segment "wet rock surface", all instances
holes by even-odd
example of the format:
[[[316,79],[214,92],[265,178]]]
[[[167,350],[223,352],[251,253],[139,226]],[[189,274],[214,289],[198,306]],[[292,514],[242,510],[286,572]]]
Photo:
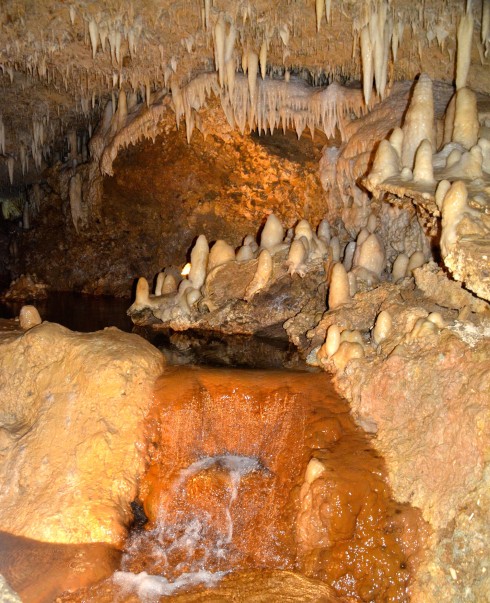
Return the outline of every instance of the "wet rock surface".
[[[222,581],[215,587],[196,592],[175,594],[171,597],[162,598],[161,601],[171,600],[180,603],[234,601],[258,603],[265,603],[273,601],[283,601],[287,603],[349,603],[352,599],[338,597],[329,586],[322,582],[290,571],[268,570],[263,570],[259,572],[237,572],[224,577]],[[97,589],[96,594],[98,603],[112,603],[116,595],[121,603],[139,603],[139,596],[132,594],[116,594],[112,585],[107,583],[102,585]],[[94,596],[94,591],[60,597],[60,603],[82,603],[87,595]]]
[[[49,542],[68,543],[93,542],[122,543],[131,514],[129,504],[135,496],[137,479],[144,467],[142,421],[150,405],[152,382],[163,369],[163,359],[160,353],[141,338],[112,329],[90,334],[74,333],[56,324],[44,323],[22,334],[5,332],[0,343],[1,430],[0,467],[2,479],[0,528],[12,533]]]
[[[105,544],[96,543],[81,545],[53,544],[29,539],[0,532],[0,572],[9,584],[18,594],[23,602],[38,603],[51,603],[64,592],[72,592],[110,576],[119,564],[121,552]],[[2,594],[2,601],[10,601]]]

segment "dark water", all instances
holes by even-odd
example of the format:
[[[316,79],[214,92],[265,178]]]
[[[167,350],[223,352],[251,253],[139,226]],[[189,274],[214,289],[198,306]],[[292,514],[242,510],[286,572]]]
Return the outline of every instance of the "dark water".
[[[131,300],[124,298],[100,297],[68,292],[51,292],[46,299],[30,303],[36,306],[43,320],[60,324],[74,331],[85,332],[91,332],[100,330],[110,326],[116,327],[123,331],[132,332],[133,323],[125,313],[131,304]],[[19,315],[20,309],[24,304],[19,302],[0,303],[0,318],[13,318]]]
[[[306,368],[295,347],[285,339],[276,339],[240,335],[232,336],[192,331],[174,332],[168,329],[160,330],[151,326],[145,327],[135,327],[126,313],[132,301],[126,298],[100,297],[68,292],[51,292],[46,299],[28,303],[36,306],[43,320],[60,324],[74,331],[83,332],[93,332],[112,326],[126,332],[134,332],[146,339],[162,351],[170,365],[185,365],[189,364],[216,367],[255,368],[267,369],[272,368]],[[20,302],[0,303],[0,318],[17,318],[24,303]]]

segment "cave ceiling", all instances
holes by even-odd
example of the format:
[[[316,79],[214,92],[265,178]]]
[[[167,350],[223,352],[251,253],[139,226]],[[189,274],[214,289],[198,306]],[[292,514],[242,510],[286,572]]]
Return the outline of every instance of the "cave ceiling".
[[[33,180],[45,166],[58,160],[66,160],[77,134],[82,143],[90,138],[108,101],[115,103],[120,90],[126,90],[129,110],[135,103],[152,103],[169,93],[172,80],[182,86],[201,74],[215,71],[220,58],[214,54],[220,26],[231,47],[226,49],[238,74],[244,68],[244,58],[255,52],[268,78],[283,78],[286,71],[303,78],[309,85],[325,85],[333,81],[344,83],[361,80],[361,30],[380,19],[391,32],[385,39],[390,45],[387,71],[388,87],[393,81],[413,78],[423,70],[433,78],[451,82],[455,77],[456,31],[466,8],[461,0],[427,0],[423,2],[330,0],[232,1],[227,0],[161,1],[106,1],[4,0],[0,8],[0,182],[3,189],[9,181],[9,173],[17,186]],[[490,66],[488,34],[482,33],[482,0],[477,0],[468,7],[475,15],[469,85],[480,92],[490,92]]]

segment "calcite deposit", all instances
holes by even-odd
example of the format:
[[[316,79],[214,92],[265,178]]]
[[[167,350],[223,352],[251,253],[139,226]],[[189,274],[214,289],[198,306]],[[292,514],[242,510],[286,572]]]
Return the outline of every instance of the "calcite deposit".
[[[21,334],[5,332],[0,343],[1,431],[0,472],[2,476],[0,530],[46,542],[69,543],[102,542],[121,545],[131,516],[130,503],[137,493],[137,482],[144,465],[144,445],[142,421],[150,405],[152,383],[164,367],[161,353],[136,335],[125,334],[113,328],[90,334],[74,333],[58,325],[45,322]]]

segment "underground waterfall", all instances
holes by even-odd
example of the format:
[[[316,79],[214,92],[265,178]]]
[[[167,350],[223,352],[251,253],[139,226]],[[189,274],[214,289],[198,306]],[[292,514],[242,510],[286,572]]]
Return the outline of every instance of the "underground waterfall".
[[[261,600],[267,591],[270,600],[297,600],[301,593],[309,601],[377,600],[405,601],[414,568],[423,549],[427,529],[416,510],[392,501],[383,461],[371,446],[368,438],[353,422],[347,405],[334,391],[328,374],[301,370],[235,369],[177,365],[168,367],[157,381],[150,410],[145,420],[146,466],[133,507],[132,529],[119,551],[103,545],[51,545],[5,535],[0,541],[9,553],[0,563],[0,572],[18,589],[24,601],[103,602],[114,601],[227,600],[232,592],[243,601]],[[93,586],[83,586],[105,573],[109,576]]]

